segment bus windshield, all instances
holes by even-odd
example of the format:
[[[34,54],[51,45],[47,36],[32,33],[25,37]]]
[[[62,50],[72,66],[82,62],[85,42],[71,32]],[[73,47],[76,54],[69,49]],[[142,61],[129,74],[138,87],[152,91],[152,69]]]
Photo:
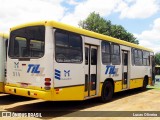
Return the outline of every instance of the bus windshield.
[[[27,27],[19,29],[12,31],[11,32],[10,36],[9,51],[9,57],[14,58],[39,58],[43,56],[44,54],[44,49],[45,33],[45,27],[43,26],[34,26],[30,27]]]

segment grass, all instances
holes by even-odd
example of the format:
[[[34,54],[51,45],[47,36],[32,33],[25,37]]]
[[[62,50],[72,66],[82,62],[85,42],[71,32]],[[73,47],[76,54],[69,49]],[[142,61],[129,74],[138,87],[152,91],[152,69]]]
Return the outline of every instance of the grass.
[[[155,81],[155,85],[153,86],[147,86],[147,88],[152,88],[160,90],[160,81]],[[160,80],[160,75],[156,75],[155,77],[156,79],[159,78]]]

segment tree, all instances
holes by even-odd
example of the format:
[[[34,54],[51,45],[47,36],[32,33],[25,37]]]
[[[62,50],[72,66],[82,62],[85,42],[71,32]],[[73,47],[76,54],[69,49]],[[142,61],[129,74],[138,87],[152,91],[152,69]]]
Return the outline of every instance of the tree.
[[[112,25],[111,21],[110,20],[106,20],[97,13],[93,12],[91,13],[90,13],[88,17],[84,20],[79,22],[79,26],[85,29],[99,33],[110,36],[123,40],[137,44],[139,44],[139,42],[136,38],[132,33],[127,32],[123,26],[119,25]]]
[[[155,56],[155,63],[156,65],[160,65],[160,53],[156,53]]]
[[[79,22],[79,26],[85,29],[99,33],[106,35],[111,34],[109,33],[111,30],[111,21],[107,21],[103,18],[99,16],[101,15],[94,13],[96,12],[94,12],[90,13],[90,15],[86,18],[88,19]]]
[[[135,39],[137,38],[135,37],[134,36],[132,33],[127,32],[123,26],[119,25],[111,25],[111,30],[110,34],[111,32],[110,36],[123,40],[127,41],[132,43],[139,44],[139,41]]]

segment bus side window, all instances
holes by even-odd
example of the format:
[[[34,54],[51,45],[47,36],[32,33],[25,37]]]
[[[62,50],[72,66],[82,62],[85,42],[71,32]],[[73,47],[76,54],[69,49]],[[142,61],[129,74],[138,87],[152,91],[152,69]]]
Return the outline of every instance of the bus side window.
[[[128,65],[128,54],[124,53],[124,61],[123,65]]]
[[[80,36],[81,35],[78,35],[70,33],[69,36],[69,48],[70,52],[69,50],[70,56],[69,54],[71,62],[82,62],[82,57],[83,59],[82,52],[82,40]]]
[[[132,65],[135,65],[135,57],[134,54],[135,56],[134,51],[136,49],[133,48],[131,49],[132,55]]]
[[[102,63],[105,64],[110,64],[111,62],[111,54],[110,43],[106,41],[102,41],[101,45],[102,59]]]
[[[89,50],[86,46],[85,48],[85,65],[88,65],[88,54]]]
[[[92,48],[91,51],[91,65],[97,65],[97,49]]]
[[[138,66],[139,65],[139,61],[138,50],[136,48],[134,51],[134,60],[135,58],[134,62],[135,60],[135,65]]]
[[[142,50],[138,50],[139,63],[139,65],[142,65],[143,64],[142,57]]]
[[[56,30],[55,35],[55,47],[56,61],[62,63],[78,63],[82,62],[83,58],[82,53],[82,39],[80,35],[75,34],[67,32],[60,30]]]
[[[143,65],[148,66],[149,66],[149,52],[145,51],[143,51]]]
[[[68,49],[68,36],[65,32],[57,31],[56,30],[55,37],[55,42],[56,50],[55,48],[56,56],[56,61],[59,62],[64,62],[68,60],[68,55],[67,57]]]
[[[115,65],[119,65],[120,63],[120,46],[116,44],[112,44],[112,64]]]
[[[136,49],[134,51],[135,64],[136,66],[140,66],[143,65],[142,56],[142,50]]]

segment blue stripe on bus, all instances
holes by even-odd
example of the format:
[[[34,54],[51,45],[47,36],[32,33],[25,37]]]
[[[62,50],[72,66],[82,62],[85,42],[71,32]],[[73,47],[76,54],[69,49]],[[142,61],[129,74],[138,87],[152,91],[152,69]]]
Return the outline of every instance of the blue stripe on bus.
[[[60,77],[56,76],[54,77],[59,80],[60,80]]]
[[[60,71],[56,69],[55,68],[55,73],[59,73],[60,75]]]
[[[59,76],[60,78],[60,74],[59,73],[55,73],[55,76]]]

